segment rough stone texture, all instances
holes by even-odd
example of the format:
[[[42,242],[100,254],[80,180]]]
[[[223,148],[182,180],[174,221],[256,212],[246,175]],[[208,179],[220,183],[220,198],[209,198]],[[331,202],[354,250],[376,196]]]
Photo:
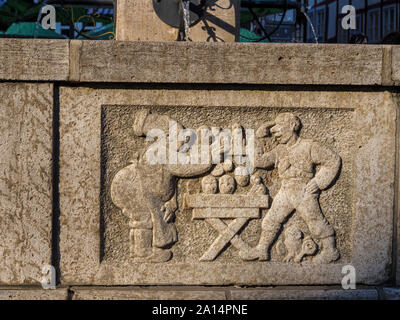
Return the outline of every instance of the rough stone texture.
[[[400,300],[400,288],[383,288],[384,299],[389,300]]]
[[[392,49],[392,79],[398,84],[400,84],[400,48],[397,46],[393,46]]]
[[[195,288],[159,287],[152,287],[151,289],[135,288],[104,288],[100,287],[96,288],[72,287],[71,289],[74,293],[72,299],[75,300],[226,300],[226,294],[224,288],[216,289]]]
[[[355,128],[358,151],[355,157],[354,170],[355,178],[355,197],[354,206],[355,210],[354,223],[356,227],[353,235],[354,241],[354,264],[362,266],[357,272],[357,277],[368,279],[367,282],[382,281],[390,271],[392,248],[391,239],[393,235],[393,226],[392,213],[394,206],[395,162],[396,146],[395,142],[397,101],[391,93],[386,92],[381,95],[382,99],[378,108],[372,108],[367,102],[361,107],[355,109]],[[373,224],[374,228],[367,228]],[[370,127],[373,122],[373,129]]]
[[[0,245],[0,284],[38,284],[42,276],[42,267],[51,262],[51,225],[52,203],[52,123],[53,85],[46,83],[40,84],[0,83],[0,100],[2,104],[0,127],[1,138],[0,147],[0,231],[2,238]]]
[[[168,25],[159,19],[153,8],[152,1],[142,0],[119,0],[117,3],[116,18],[116,39],[123,41],[176,41],[178,37],[178,29]],[[202,20],[190,28],[190,33],[189,38],[191,41],[228,42],[234,42],[239,34],[239,24],[236,16],[239,11],[239,1],[225,0],[218,0],[216,1],[208,1],[210,4],[205,15]]]
[[[19,288],[13,289],[0,289],[0,300],[68,300],[68,289],[64,288],[61,288],[53,290],[35,289],[36,288],[26,289]]]
[[[140,87],[130,89],[78,88],[61,87],[60,141],[60,220],[61,280],[63,284],[105,284],[109,285],[146,284],[189,284],[193,285],[210,284],[218,285],[241,284],[267,285],[272,284],[340,284],[343,276],[341,272],[343,265],[350,263],[356,267],[357,283],[374,284],[388,280],[390,270],[393,223],[395,131],[395,106],[392,95],[386,92],[338,91],[332,90],[324,92],[276,90],[270,91],[222,89],[218,90],[199,86],[185,89],[172,87],[151,89]],[[132,109],[138,106],[165,110],[180,117],[184,125],[203,124],[210,109],[211,123],[224,125],[232,121],[226,116],[232,112],[240,121],[265,121],[284,111],[295,112],[304,122],[304,134],[337,150],[343,159],[342,173],[335,185],[321,195],[321,204],[337,232],[338,246],[343,256],[337,263],[317,265],[310,263],[295,264],[276,261],[268,262],[244,262],[237,258],[237,252],[227,250],[214,262],[198,262],[198,256],[216,235],[210,227],[200,221],[190,221],[191,214],[178,212],[176,221],[179,237],[174,258],[167,263],[135,263],[129,259],[127,225],[116,206],[112,207],[107,199],[110,177],[126,165],[136,145],[130,132]],[[248,235],[258,242],[257,226],[247,226],[255,232]],[[186,117],[193,106],[197,106],[198,117]],[[263,107],[265,119],[258,119],[257,107]],[[247,119],[247,111],[252,116]]]
[[[0,79],[5,80],[27,80],[31,81],[35,80],[48,81],[52,81],[67,80],[69,72],[69,42],[64,40],[16,39],[0,39],[0,50],[2,57],[0,64]]]
[[[318,44],[261,44],[239,43],[218,43],[127,41],[101,41],[25,39],[0,39],[0,49],[3,54],[3,58],[0,64],[0,79],[4,80],[98,82],[136,82],[211,83],[287,84],[303,84],[400,85],[400,49],[395,46],[378,46]],[[193,30],[193,36],[203,32],[200,27]],[[131,14],[133,10],[126,10],[122,14]],[[151,28],[151,33],[158,29]]]
[[[300,288],[283,289],[279,288],[273,289],[251,289],[231,290],[231,299],[234,300],[376,300],[379,298],[377,290],[373,289],[344,290],[340,288],[336,289],[319,289],[318,287],[310,288]]]
[[[376,85],[382,84],[382,70],[383,50],[381,46],[316,45],[310,44],[278,44],[222,43],[189,43],[177,42],[171,43],[107,41],[83,41],[81,50],[79,66],[80,70],[80,81],[101,82],[141,82],[182,83],[237,83],[260,84],[329,84]]]
[[[397,232],[396,237],[394,240],[395,250],[397,244],[397,250],[394,251],[395,255],[397,254],[397,262],[395,265],[397,270],[393,270],[396,278],[396,284],[400,287],[400,166],[398,165],[396,166],[397,186],[397,191],[396,189],[397,196],[395,206],[395,214],[394,225],[396,228],[396,221],[397,223]],[[396,161],[399,165],[400,157],[400,99],[400,94],[397,93],[395,96],[395,100],[397,103],[397,132]],[[397,211],[397,216],[395,215]]]

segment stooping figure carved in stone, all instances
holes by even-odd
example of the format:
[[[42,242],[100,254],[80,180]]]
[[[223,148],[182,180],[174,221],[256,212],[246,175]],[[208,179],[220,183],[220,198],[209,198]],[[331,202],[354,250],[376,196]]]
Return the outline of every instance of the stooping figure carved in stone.
[[[280,189],[274,198],[270,209],[262,221],[262,229],[258,245],[251,250],[239,252],[240,257],[245,260],[256,260],[265,261],[270,259],[270,249],[281,229],[282,225],[291,213],[295,210],[306,223],[313,239],[317,241],[321,251],[312,261],[318,263],[329,263],[339,258],[339,253],[336,247],[335,232],[323,214],[319,204],[320,191],[329,188],[339,173],[341,165],[341,160],[340,156],[328,148],[312,140],[299,137],[301,125],[300,119],[292,113],[282,113],[277,116],[274,122],[262,125],[256,132],[257,139],[272,134],[279,144],[270,151],[256,156],[255,163],[256,168],[269,169],[276,167],[281,184]],[[319,165],[319,171],[315,173],[315,165]]]
[[[152,262],[165,262],[172,258],[172,253],[169,249],[171,245],[177,241],[177,231],[173,221],[177,208],[176,191],[178,178],[183,178],[201,175],[211,170],[212,162],[205,164],[171,164],[149,163],[146,154],[146,150],[141,150],[129,165],[117,172],[111,184],[111,196],[115,205],[122,209],[123,213],[130,218],[130,251],[135,261]],[[146,136],[153,129],[162,130],[168,132],[170,122],[174,120],[165,115],[153,114],[143,109],[136,114],[134,124],[134,134],[139,137]],[[178,129],[184,128],[179,123]],[[178,150],[182,146],[178,144]]]

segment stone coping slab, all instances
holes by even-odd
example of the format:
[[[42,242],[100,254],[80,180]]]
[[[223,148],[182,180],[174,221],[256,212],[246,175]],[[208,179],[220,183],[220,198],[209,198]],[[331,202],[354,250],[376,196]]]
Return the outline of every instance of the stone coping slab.
[[[6,288],[0,288],[0,300],[68,300],[68,288],[59,288],[52,290],[47,290],[39,288],[28,288],[30,289],[16,288],[12,289]]]
[[[108,41],[21,39],[0,39],[0,49],[2,56],[0,67],[0,80],[37,81],[104,82],[131,83],[216,83],[306,85],[361,85],[370,86],[383,85],[387,86],[400,85],[399,48],[395,46],[322,44],[280,44],[160,42],[136,41]]]
[[[71,290],[73,293],[72,299],[75,300],[226,300],[226,290],[223,288],[192,288],[162,287],[142,288],[120,287],[116,288],[104,287],[72,287]]]
[[[64,81],[68,80],[69,70],[69,41],[65,40],[23,39],[3,39],[0,39],[0,53],[1,57],[0,68],[0,80],[40,81]]]

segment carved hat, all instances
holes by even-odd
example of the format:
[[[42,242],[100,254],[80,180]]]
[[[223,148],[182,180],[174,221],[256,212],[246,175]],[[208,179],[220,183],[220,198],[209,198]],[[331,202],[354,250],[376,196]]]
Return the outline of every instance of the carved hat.
[[[138,136],[144,136],[145,134],[143,131],[144,125],[148,115],[149,115],[149,111],[147,110],[142,110],[138,112],[137,111],[135,118],[133,126],[134,134]]]

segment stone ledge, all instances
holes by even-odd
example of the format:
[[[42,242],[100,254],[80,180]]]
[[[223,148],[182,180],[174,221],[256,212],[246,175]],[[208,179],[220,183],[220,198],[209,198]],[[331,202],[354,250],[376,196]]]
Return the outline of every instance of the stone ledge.
[[[366,289],[344,290],[341,288],[306,288],[292,288],[284,289],[278,288],[268,289],[260,288],[231,290],[231,299],[234,300],[377,300],[379,297],[376,289]]]
[[[89,82],[110,82],[213,83],[268,84],[280,84],[323,85],[331,84],[344,85],[382,85],[383,50],[381,46],[316,45],[310,44],[272,44],[220,43],[136,42],[109,41],[109,42],[85,41],[81,48],[79,65],[80,75],[80,81]]]
[[[383,288],[384,299],[385,298],[387,300],[400,300],[400,288]]]
[[[0,39],[0,48],[3,62],[0,66],[0,80],[37,81],[102,82],[135,83],[208,83],[255,84],[317,85],[400,85],[400,48],[387,46],[370,45],[308,44],[260,44],[238,43],[210,43],[103,41],[7,39]]]
[[[68,288],[61,288],[53,290],[47,290],[40,288],[30,288],[26,289],[20,288],[0,288],[0,300],[68,300]]]
[[[73,287],[70,289],[74,292],[73,296],[73,300],[225,300],[226,296],[225,289],[221,288],[216,289],[198,288],[155,287],[145,289],[141,288],[124,287],[120,288],[100,287]]]
[[[1,64],[0,65],[0,80],[47,81],[63,81],[68,80],[69,70],[69,42],[64,40],[22,39],[0,39]]]

